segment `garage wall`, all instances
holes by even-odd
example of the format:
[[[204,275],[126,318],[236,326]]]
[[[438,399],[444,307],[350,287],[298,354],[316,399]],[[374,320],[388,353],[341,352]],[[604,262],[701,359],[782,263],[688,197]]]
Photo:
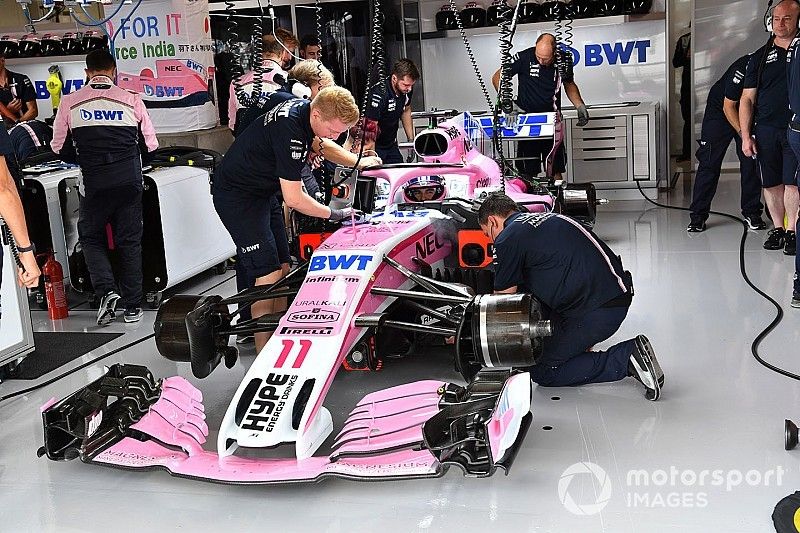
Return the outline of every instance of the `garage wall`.
[[[709,89],[717,79],[722,76],[729,65],[743,54],[754,51],[765,43],[768,37],[763,25],[763,18],[766,5],[766,1],[744,0],[695,0],[693,41],[694,95],[694,118],[696,134],[699,138],[701,125]],[[730,148],[725,161],[726,167],[738,168],[738,161],[732,148]]]

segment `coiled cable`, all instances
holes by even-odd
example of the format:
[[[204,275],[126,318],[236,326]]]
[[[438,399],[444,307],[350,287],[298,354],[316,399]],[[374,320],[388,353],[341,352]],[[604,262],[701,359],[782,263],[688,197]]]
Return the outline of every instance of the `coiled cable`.
[[[458,10],[456,5],[455,0],[449,0],[449,4],[455,16],[455,19],[469,59],[483,94],[490,109],[494,109],[494,104],[479,68],[469,40],[466,35]]]
[[[10,247],[11,253],[17,266],[25,270],[20,258],[19,252],[17,248],[17,244],[10,230],[3,220],[0,218],[0,225],[2,225],[2,231],[4,236]]]
[[[261,98],[261,91],[264,72],[264,63],[262,55],[263,47],[263,28],[261,22],[263,15],[263,9],[259,0],[259,7],[261,11],[261,17],[256,18],[253,27],[253,33],[255,37],[251,58],[254,65],[254,78],[252,91],[248,95],[242,84],[242,79],[245,74],[240,61],[233,61],[232,68],[234,92],[240,107],[247,108],[257,106]],[[225,10],[228,17],[228,47],[232,52],[234,44],[239,42],[239,24],[236,18],[238,14],[233,0],[225,0]]]
[[[516,170],[506,160],[502,143],[500,116],[501,112],[506,115],[506,120],[514,112],[513,89],[511,82],[512,75],[510,71],[513,60],[511,53],[519,9],[519,2],[513,12],[510,6],[504,3],[500,9],[498,20],[499,46],[501,54],[501,73],[498,88],[497,102],[492,106],[493,112],[493,128],[492,141],[493,147],[498,156],[501,168],[501,190],[505,194],[506,174],[517,175]]]
[[[355,137],[360,139],[358,156],[351,170],[357,169],[364,154],[364,146],[366,138],[366,109],[373,92],[382,98],[385,93],[384,78],[385,74],[384,47],[381,28],[383,21],[383,15],[380,4],[380,0],[374,0],[373,9],[372,32],[370,46],[370,55],[365,88],[360,111],[361,118],[358,125]],[[377,81],[373,84],[372,80],[373,72],[377,77]],[[334,187],[341,183],[333,183]]]

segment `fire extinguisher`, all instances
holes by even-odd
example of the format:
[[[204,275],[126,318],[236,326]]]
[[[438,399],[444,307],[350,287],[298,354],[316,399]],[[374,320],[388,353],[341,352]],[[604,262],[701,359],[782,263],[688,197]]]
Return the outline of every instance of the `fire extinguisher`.
[[[47,301],[48,313],[51,320],[56,320],[68,317],[68,307],[64,283],[63,269],[59,262],[55,259],[54,254],[50,252],[45,263],[42,268],[42,272],[44,280],[46,301]]]

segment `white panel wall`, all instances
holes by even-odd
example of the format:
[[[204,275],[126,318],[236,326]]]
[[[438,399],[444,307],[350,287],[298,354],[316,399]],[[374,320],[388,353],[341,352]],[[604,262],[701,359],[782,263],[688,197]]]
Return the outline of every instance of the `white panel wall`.
[[[667,53],[663,20],[631,22],[622,25],[604,25],[574,28],[573,46],[582,55],[575,67],[575,79],[587,104],[613,103],[629,101],[661,102],[663,107],[666,96],[666,65]],[[461,38],[447,38],[422,40],[426,107],[468,109],[484,109],[488,106],[480,90]],[[500,64],[497,34],[472,36],[470,41],[483,77],[493,98],[495,93],[491,85],[491,77]],[[626,62],[618,58],[613,65],[603,49],[602,62],[587,66],[586,49],[601,46],[613,47],[617,43],[624,49],[632,50]],[[541,31],[518,31],[514,39],[514,53],[533,45]],[[564,106],[572,105],[565,101]]]
[[[723,75],[729,65],[739,57],[755,50],[767,42],[768,36],[764,29],[763,20],[766,2],[751,0],[694,0],[695,7],[693,41],[693,58],[695,97],[695,133],[699,137],[708,92],[712,84]],[[733,149],[729,149],[726,159],[726,166],[738,167],[738,162]]]
[[[680,69],[671,68],[669,79],[670,84],[669,93],[670,104],[669,127],[669,139],[670,153],[679,154],[682,149],[682,132],[683,122],[679,102],[679,91],[682,73]],[[669,0],[669,43],[667,59],[670,65],[677,41],[681,36],[689,30],[692,17],[692,0]]]

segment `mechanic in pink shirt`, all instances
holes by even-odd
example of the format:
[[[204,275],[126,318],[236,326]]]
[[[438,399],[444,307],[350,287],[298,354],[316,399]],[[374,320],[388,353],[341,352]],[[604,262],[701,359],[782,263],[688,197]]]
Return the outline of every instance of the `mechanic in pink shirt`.
[[[114,320],[118,303],[124,307],[124,322],[137,322],[142,316],[142,250],[141,246],[143,226],[142,201],[143,184],[142,163],[158,146],[154,128],[141,97],[114,85],[117,72],[115,60],[106,48],[87,53],[85,71],[89,82],[79,90],[63,96],[54,124],[51,147],[64,161],[80,164],[83,185],[79,187],[79,210],[78,233],[92,285],[100,302],[96,324],[103,326]],[[105,226],[111,223],[115,247],[121,260],[118,291],[107,253],[108,239]]]

